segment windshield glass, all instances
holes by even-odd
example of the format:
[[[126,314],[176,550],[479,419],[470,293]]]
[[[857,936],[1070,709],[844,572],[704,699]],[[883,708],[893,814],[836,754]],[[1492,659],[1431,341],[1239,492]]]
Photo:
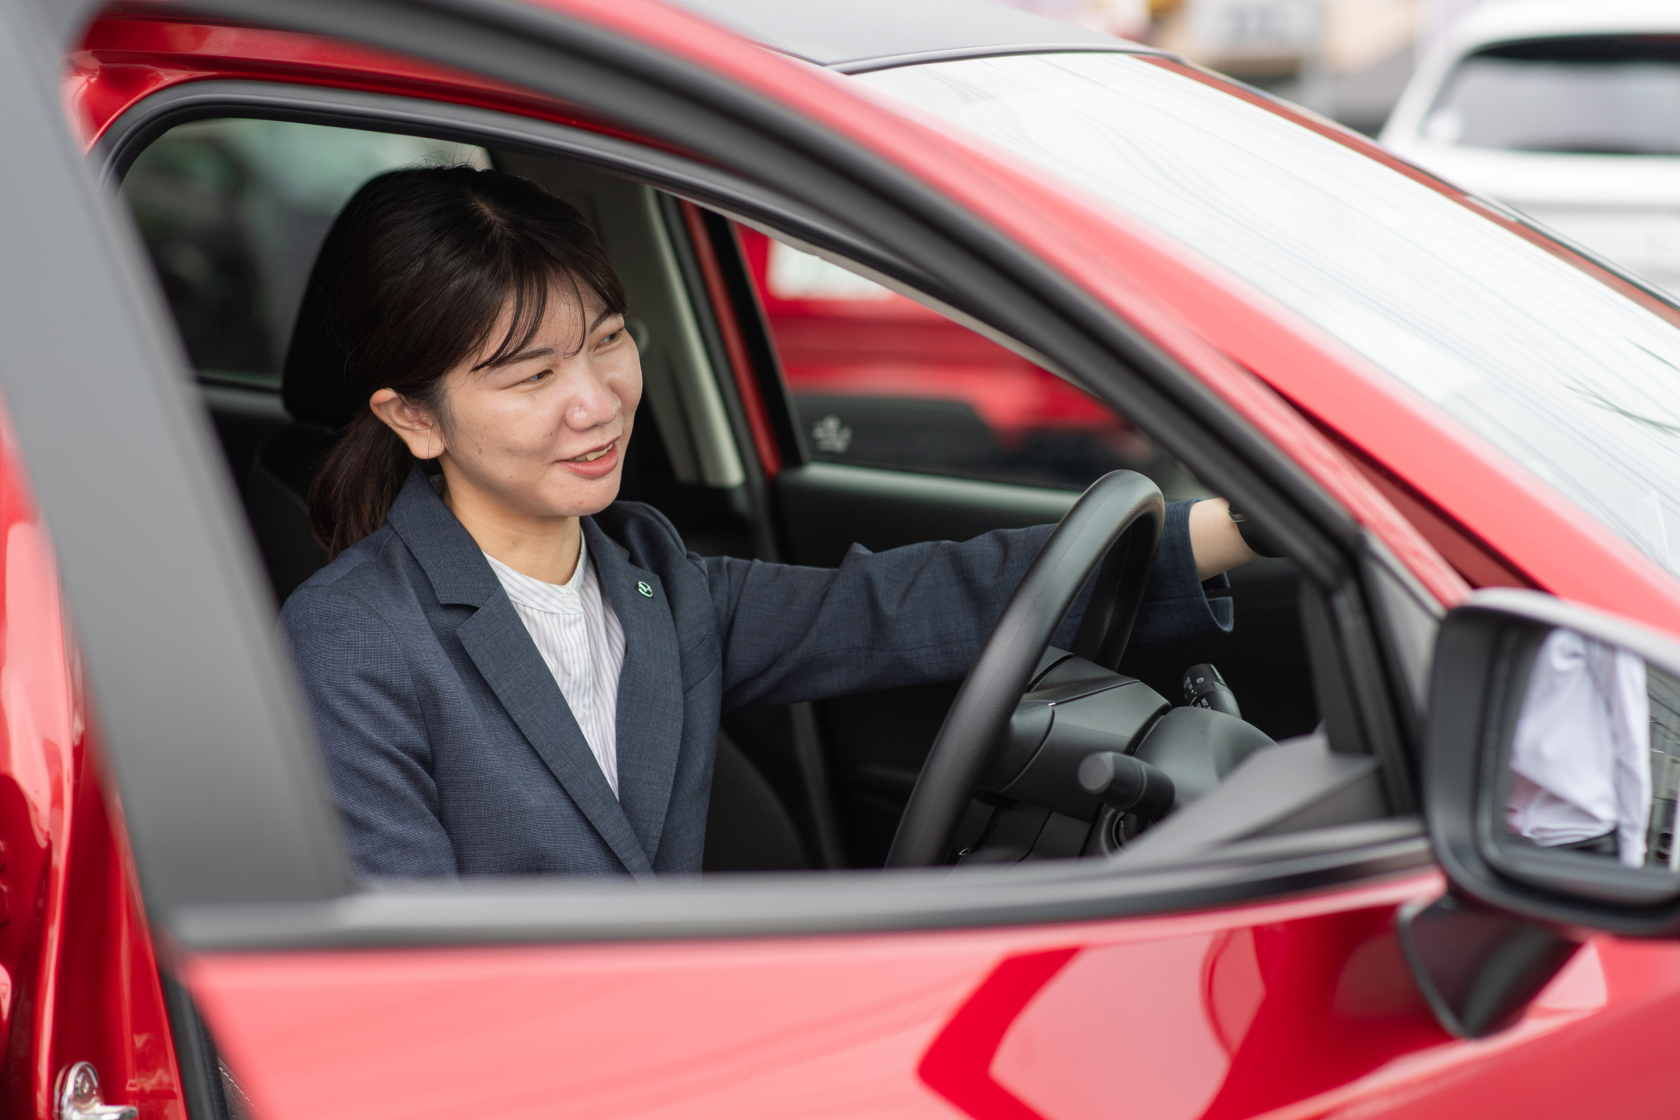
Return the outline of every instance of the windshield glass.
[[[1122,207],[1238,274],[1383,367],[1556,487],[1673,571],[1680,554],[1680,331],[1652,312],[1536,245],[1405,175],[1278,115],[1164,66],[1120,54],[1062,54],[956,61],[881,71],[858,79],[983,135]]]
[[[1595,36],[1520,41],[1489,47],[1465,58],[1448,79],[1424,124],[1424,135],[1440,142],[1485,148],[1541,152],[1631,155],[1680,155],[1680,36]]]

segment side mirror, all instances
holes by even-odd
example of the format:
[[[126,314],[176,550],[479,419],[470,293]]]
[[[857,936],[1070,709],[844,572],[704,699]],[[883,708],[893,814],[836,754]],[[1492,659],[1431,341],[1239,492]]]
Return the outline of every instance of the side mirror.
[[[1680,761],[1680,643],[1632,623],[1535,592],[1496,590],[1476,594],[1444,619],[1435,646],[1422,777],[1423,799],[1435,850],[1457,896],[1401,915],[1401,933],[1413,970],[1444,1025],[1460,1035],[1482,1035],[1505,1026],[1575,950],[1569,931],[1587,929],[1641,937],[1680,937],[1680,848],[1675,841]]]

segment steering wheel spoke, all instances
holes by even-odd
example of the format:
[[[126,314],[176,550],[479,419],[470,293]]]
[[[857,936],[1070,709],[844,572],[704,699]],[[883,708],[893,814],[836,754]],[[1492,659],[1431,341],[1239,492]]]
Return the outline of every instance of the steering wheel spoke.
[[[1143,683],[1114,673],[1106,683],[1091,679],[1039,688],[1021,698],[982,788],[1012,800],[1030,802],[1082,820],[1093,820],[1106,802],[1107,791],[1086,790],[1080,779],[1081,765],[1092,755],[1110,754],[1129,755],[1147,731],[1170,707],[1166,699]],[[1171,788],[1171,782],[1162,773],[1157,784]],[[1162,813],[1173,805],[1170,794],[1161,808]],[[1130,811],[1133,804],[1116,806]]]

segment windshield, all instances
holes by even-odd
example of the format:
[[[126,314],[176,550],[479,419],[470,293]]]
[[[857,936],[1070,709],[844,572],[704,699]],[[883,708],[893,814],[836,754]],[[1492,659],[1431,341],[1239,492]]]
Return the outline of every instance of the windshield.
[[[1111,201],[1229,269],[1314,322],[1462,421],[1673,571],[1680,550],[1680,466],[1680,330],[1586,273],[1425,185],[1283,117],[1161,65],[1120,54],[1059,54],[945,62],[864,74],[857,79],[973,130]]]
[[[1595,36],[1519,41],[1490,47],[1464,58],[1448,79],[1424,124],[1424,135],[1439,142],[1484,148],[1540,152],[1633,155],[1680,155],[1680,36]]]

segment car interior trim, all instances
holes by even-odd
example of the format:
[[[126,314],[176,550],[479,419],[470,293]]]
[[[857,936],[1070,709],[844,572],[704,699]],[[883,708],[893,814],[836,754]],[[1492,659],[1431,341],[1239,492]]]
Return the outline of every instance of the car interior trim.
[[[1361,565],[1367,592],[1382,645],[1391,657],[1391,676],[1403,685],[1399,706],[1413,758],[1421,748],[1428,702],[1429,677],[1435,641],[1446,610],[1379,540],[1367,534],[1367,546]]]
[[[918,496],[935,498],[938,505],[950,511],[983,510],[998,516],[1000,525],[1019,527],[1057,522],[1065,515],[1079,495],[1077,491],[1052,491],[1034,487],[954,477],[920,475],[909,481],[898,471],[857,465],[814,461],[786,470],[777,481],[786,501],[797,502],[807,493],[887,501]],[[830,555],[833,549],[815,545],[800,550],[802,554]]]
[[[752,393],[762,407],[771,434],[781,452],[782,466],[804,461],[809,457],[789,393],[758,285],[747,262],[738,229],[722,214],[687,203],[680,206],[696,210],[716,257],[727,300],[714,303],[716,307],[727,308],[746,348]]]
[[[679,207],[710,306],[725,309],[716,319],[727,367],[732,375],[750,436],[765,478],[773,480],[783,467],[783,456],[760,391],[754,365],[737,319],[738,303],[725,278],[719,256],[701,209],[686,201]]]
[[[681,346],[687,355],[690,367],[702,375],[682,379],[681,386],[689,429],[694,438],[702,478],[709,486],[736,487],[745,481],[744,469],[723,401],[717,389],[716,375],[698,328],[696,310],[689,299],[672,243],[672,234],[657,196],[650,192],[645,196],[649,225],[664,234],[656,239],[659,261],[669,290],[680,303],[682,311]]]
[[[1331,818],[1320,823],[1351,823],[1382,815],[1383,797],[1375,759],[1332,751],[1323,733],[1288,740],[1250,756],[1207,794],[1146,831],[1114,856],[1117,863],[1128,870],[1183,861],[1187,856],[1275,832],[1287,832],[1303,818]]]
[[[1339,616],[1334,627],[1354,691],[1353,697],[1367,751],[1375,757],[1382,768],[1391,812],[1411,812],[1415,810],[1413,771],[1399,713],[1403,706],[1399,701],[1404,695],[1404,676],[1395,668],[1400,652],[1372,622],[1372,597],[1354,576],[1329,597],[1329,605]]]
[[[714,372],[713,386],[722,402],[737,446],[752,447],[754,454],[741,456],[744,478],[742,493],[751,512],[751,538],[755,558],[776,562],[784,557],[782,536],[774,521],[771,488],[741,392],[741,377],[737,372],[736,357],[729,350],[717,307],[713,304],[697,246],[685,211],[691,202],[669,192],[658,199],[678,273],[689,304],[695,310],[698,331]],[[730,326],[737,335],[745,333],[750,325],[737,321]],[[715,376],[721,370],[729,370],[729,376]]]

